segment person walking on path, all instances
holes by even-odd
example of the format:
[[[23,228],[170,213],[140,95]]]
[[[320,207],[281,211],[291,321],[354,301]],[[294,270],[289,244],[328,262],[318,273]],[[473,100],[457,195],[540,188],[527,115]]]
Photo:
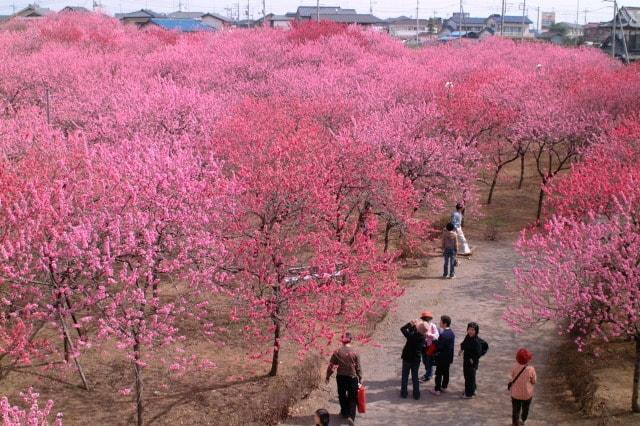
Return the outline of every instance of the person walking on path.
[[[529,365],[533,357],[532,353],[524,348],[517,350],[516,359],[517,363],[514,364],[511,371],[511,380],[509,383],[509,388],[512,400],[512,425],[517,426],[524,425],[527,419],[534,392],[534,387],[537,380],[536,372],[533,366]]]
[[[456,233],[462,245],[462,250],[459,254],[466,255],[471,254],[471,250],[463,232],[462,227],[464,211],[464,207],[460,202],[456,206],[456,210],[452,213],[451,218],[451,222],[453,225]]]
[[[408,378],[410,373],[412,379],[413,399],[420,400],[419,371],[421,360],[421,356],[424,351],[425,346],[426,326],[424,322],[419,320],[414,320],[401,327],[401,333],[406,337],[406,342],[401,355],[402,361],[401,394],[401,398],[407,398],[408,393],[407,389],[408,385]]]
[[[463,355],[463,370],[465,382],[465,391],[462,397],[466,400],[474,397],[476,393],[476,375],[479,364],[479,360],[486,352],[488,345],[478,336],[479,332],[479,325],[474,322],[470,322],[467,326],[467,334],[461,344],[459,355]]]
[[[442,315],[440,325],[442,329],[437,342],[437,350],[435,358],[436,365],[435,386],[434,390],[430,392],[435,395],[439,395],[443,392],[447,391],[449,380],[449,370],[454,358],[455,339],[455,335],[450,328],[451,324],[451,318],[446,315]]]
[[[443,278],[455,278],[455,270],[456,258],[458,250],[458,239],[453,224],[449,222],[446,226],[442,239],[442,247],[444,259],[444,267]]]
[[[335,351],[330,359],[326,374],[326,383],[328,383],[334,370],[337,370],[336,378],[341,417],[349,419],[349,424],[354,424],[356,415],[357,401],[357,395],[359,384],[362,380],[362,373],[359,354],[350,346],[353,339],[351,333],[347,332],[341,337],[342,347]]]
[[[426,331],[425,340],[425,349],[422,353],[422,360],[426,370],[425,374],[420,380],[426,382],[432,378],[435,363],[435,359],[433,355],[428,355],[427,352],[429,348],[439,337],[438,327],[432,323],[433,315],[430,311],[425,311],[421,313],[421,320],[424,321]]]

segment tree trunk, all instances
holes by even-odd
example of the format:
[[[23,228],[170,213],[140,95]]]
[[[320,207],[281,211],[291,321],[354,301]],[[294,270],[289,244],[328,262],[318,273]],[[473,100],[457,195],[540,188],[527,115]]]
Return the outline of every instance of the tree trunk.
[[[521,154],[520,157],[520,176],[518,185],[517,189],[521,189],[523,184],[525,167],[525,154]]]
[[[280,344],[280,326],[279,321],[275,323],[274,339],[274,343],[271,369],[268,375],[274,377],[277,375],[279,362]]]
[[[69,310],[72,321],[78,335],[78,337],[82,338],[82,333],[81,328],[73,310],[69,299],[65,294],[64,298],[65,297],[66,304]]]
[[[134,338],[135,342],[133,350],[134,348],[134,367],[135,379],[136,401],[137,422],[137,426],[143,426],[144,403],[143,396],[144,387],[143,378],[143,373],[142,368],[139,364],[140,358],[140,344],[139,339],[136,333]]]
[[[635,335],[636,348],[634,374],[633,388],[632,397],[632,411],[636,413],[640,413],[640,333]]]
[[[543,184],[540,190],[538,202],[537,213],[536,217],[538,221],[541,219],[542,210],[543,206],[544,192],[544,184]]]
[[[497,181],[499,173],[501,170],[502,166],[499,166],[496,170],[494,174],[489,193],[487,201],[487,205],[491,205],[493,195]]]
[[[387,253],[389,245],[389,236],[392,226],[390,222],[388,220],[385,228],[384,243],[384,253]]]
[[[65,350],[69,350],[71,352],[75,351],[74,350],[69,331],[62,313],[58,307],[58,312],[60,321],[63,329],[64,340],[65,344]],[[82,367],[80,362],[78,358],[74,356],[73,359],[79,374],[84,387],[86,390],[90,390],[90,387],[85,375]]]

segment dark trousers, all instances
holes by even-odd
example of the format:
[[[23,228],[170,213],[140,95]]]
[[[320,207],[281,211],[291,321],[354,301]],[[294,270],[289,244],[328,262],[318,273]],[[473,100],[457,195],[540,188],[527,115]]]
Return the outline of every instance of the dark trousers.
[[[407,389],[408,385],[408,377],[411,372],[413,393],[414,398],[420,398],[419,379],[419,375],[420,361],[419,359],[413,362],[408,362],[403,359],[402,366],[401,391],[401,395],[406,397],[408,393]]]
[[[465,396],[473,396],[476,391],[476,376],[477,368],[472,365],[468,365],[467,365],[466,361],[463,367],[463,371],[465,382]]]
[[[449,381],[449,377],[450,363],[446,362],[436,364],[435,383],[435,390],[440,391],[444,389],[447,389]]]
[[[425,367],[426,372],[425,373],[425,377],[428,381],[433,375],[433,370],[435,363],[434,357],[426,355],[426,352],[423,352],[422,356],[422,360]]]
[[[455,249],[444,249],[444,271],[443,276],[449,276],[453,277],[455,274],[455,267],[456,255],[457,253]]]
[[[337,383],[338,396],[341,409],[341,415],[344,417],[350,417],[351,419],[355,419],[356,415],[357,402],[358,378],[341,375],[337,375],[336,379]]]
[[[527,420],[532,399],[526,400],[520,400],[512,398],[512,421],[513,425],[519,425],[519,419],[520,415],[523,422]]]

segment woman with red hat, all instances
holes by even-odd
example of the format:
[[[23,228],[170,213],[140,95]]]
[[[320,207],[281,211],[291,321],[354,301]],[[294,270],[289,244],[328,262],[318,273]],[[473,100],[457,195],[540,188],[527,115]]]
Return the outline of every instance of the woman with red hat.
[[[522,348],[517,351],[516,358],[517,363],[514,364],[511,373],[511,380],[508,385],[511,394],[512,402],[512,422],[513,426],[517,426],[524,425],[527,420],[537,378],[535,368],[529,364],[534,356],[526,348]]]
[[[437,326],[432,323],[433,315],[430,311],[422,311],[420,318],[425,323],[425,350],[422,355],[422,360],[426,369],[425,375],[421,377],[421,381],[426,382],[432,379],[435,362],[433,355],[427,355],[428,348],[438,340],[439,336],[439,331]]]

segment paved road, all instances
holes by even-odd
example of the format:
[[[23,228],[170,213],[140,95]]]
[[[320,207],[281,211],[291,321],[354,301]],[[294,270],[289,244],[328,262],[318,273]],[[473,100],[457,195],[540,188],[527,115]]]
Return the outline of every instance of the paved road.
[[[567,392],[561,380],[554,378],[549,367],[549,351],[554,350],[559,339],[552,329],[539,330],[517,337],[501,319],[505,304],[496,296],[504,293],[504,282],[512,278],[512,269],[517,260],[517,255],[509,242],[481,242],[475,246],[475,254],[469,260],[463,258],[455,280],[441,279],[441,262],[437,258],[429,264],[428,277],[415,280],[398,303],[398,308],[377,326],[373,338],[384,346],[361,348],[365,383],[368,388],[368,413],[357,416],[356,425],[377,425],[510,425],[510,399],[505,387],[516,349],[524,345],[534,352],[534,362],[538,372],[539,382],[527,425],[586,424],[585,420],[579,419],[572,404],[566,399]],[[464,335],[467,322],[476,320],[480,325],[480,335],[491,345],[488,354],[481,360],[478,375],[478,397],[472,400],[459,399],[464,387],[461,360],[457,357],[451,369],[450,393],[437,397],[429,394],[427,390],[432,388],[432,381],[422,391],[422,400],[400,399],[399,394],[401,360],[400,355],[405,340],[398,328],[411,319],[416,318],[422,309],[429,309],[438,317],[445,313],[453,318],[452,328],[456,334],[456,347]],[[323,386],[293,409],[292,416],[285,424],[294,425],[313,425],[311,414],[316,408],[325,407],[332,413],[339,412],[334,379],[329,386]],[[332,425],[347,424],[336,416],[332,416]]]

